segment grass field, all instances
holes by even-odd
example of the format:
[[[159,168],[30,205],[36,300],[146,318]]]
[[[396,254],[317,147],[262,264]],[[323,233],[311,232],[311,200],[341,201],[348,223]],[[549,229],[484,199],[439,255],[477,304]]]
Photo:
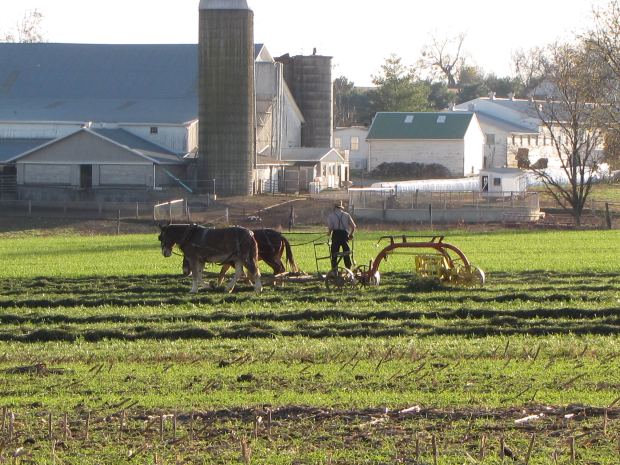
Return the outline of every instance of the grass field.
[[[218,289],[189,295],[190,280],[181,276],[181,257],[162,258],[155,235],[75,236],[5,235],[0,242],[0,383],[0,462],[45,463],[114,463],[393,464],[525,463],[530,445],[529,464],[619,464],[620,455],[620,231],[519,231],[484,233],[449,232],[446,240],[460,247],[488,276],[484,289],[453,289],[413,277],[411,256],[392,256],[382,267],[381,287],[330,292],[319,281],[267,289],[258,297],[245,285],[229,296]],[[360,233],[356,240],[356,258],[364,263],[381,249],[374,246],[380,233]],[[315,271],[313,247],[307,245],[293,248],[298,262],[306,271]],[[298,244],[316,236],[289,236]]]

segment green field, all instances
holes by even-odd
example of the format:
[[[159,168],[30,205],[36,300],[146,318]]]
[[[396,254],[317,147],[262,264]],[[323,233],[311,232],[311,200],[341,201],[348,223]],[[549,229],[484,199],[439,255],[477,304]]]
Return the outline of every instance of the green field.
[[[318,281],[266,288],[259,297],[245,284],[230,296],[219,289],[189,295],[190,279],[181,276],[181,257],[163,258],[155,234],[123,236],[48,236],[17,234],[0,236],[0,421],[0,462],[93,464],[98,463],[433,464],[502,464],[500,444],[504,443],[519,460],[504,456],[504,463],[524,463],[531,443],[529,464],[565,464],[574,463],[618,465],[620,453],[620,231],[522,231],[471,233],[462,230],[449,232],[445,240],[460,247],[488,276],[484,289],[451,288],[413,276],[413,257],[394,255],[381,265],[382,283],[378,288],[328,290]],[[358,234],[354,250],[358,262],[365,263],[378,252],[375,232]],[[305,271],[316,272],[312,245],[294,247],[297,262]],[[294,243],[304,243],[315,235],[291,235]]]

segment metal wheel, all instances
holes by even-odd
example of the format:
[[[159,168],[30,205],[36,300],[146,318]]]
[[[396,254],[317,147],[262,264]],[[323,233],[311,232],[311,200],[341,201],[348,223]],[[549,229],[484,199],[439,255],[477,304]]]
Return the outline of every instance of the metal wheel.
[[[363,287],[368,286],[378,286],[380,282],[380,274],[378,270],[372,275],[370,275],[369,266],[367,265],[358,265],[354,270],[356,280],[356,284]]]
[[[462,267],[458,268],[455,278],[454,283],[458,286],[471,288],[476,287],[483,287],[485,283],[486,279],[485,274],[483,270],[475,266],[471,265],[470,267]]]
[[[348,269],[343,267],[339,267],[336,271],[331,270],[326,274],[325,279],[325,284],[327,289],[331,289],[334,288],[340,290],[344,287],[349,286],[355,285],[356,281],[355,276],[352,271]]]

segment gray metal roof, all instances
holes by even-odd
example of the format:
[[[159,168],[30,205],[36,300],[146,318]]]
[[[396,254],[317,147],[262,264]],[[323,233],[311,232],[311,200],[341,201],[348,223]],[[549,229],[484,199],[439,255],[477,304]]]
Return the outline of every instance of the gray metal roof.
[[[305,147],[301,148],[282,148],[281,155],[282,160],[297,162],[317,162],[334,152],[338,157],[342,158],[335,149],[329,148],[308,148]]]
[[[501,129],[507,132],[517,133],[532,134],[539,134],[535,129],[530,128],[523,125],[519,125],[487,114],[482,111],[475,110],[475,113],[478,119],[481,124],[487,124],[492,125]]]
[[[249,8],[246,0],[201,0],[199,5],[199,9],[204,9],[208,10],[212,9],[219,10],[231,10],[233,9],[248,10]]]
[[[198,46],[194,44],[111,44],[0,43],[0,121],[65,121],[84,122],[180,124],[198,119]],[[255,58],[262,51],[263,44],[255,44]]]
[[[34,138],[30,139],[26,138],[12,139],[0,139],[0,163],[7,162],[12,159],[39,146],[43,145],[51,141],[53,139],[40,139]]]
[[[90,129],[90,131],[113,141],[120,145],[124,146],[154,161],[158,164],[183,164],[185,160],[173,152],[167,149],[152,143],[133,134],[123,129]]]

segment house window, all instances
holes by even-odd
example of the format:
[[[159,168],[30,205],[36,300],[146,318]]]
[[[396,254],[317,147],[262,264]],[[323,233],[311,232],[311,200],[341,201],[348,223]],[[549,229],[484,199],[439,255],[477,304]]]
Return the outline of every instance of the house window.
[[[495,145],[495,134],[486,134],[486,144],[490,146]]]
[[[322,176],[326,176],[327,174],[327,166],[328,165],[324,164],[322,166]]]
[[[150,127],[150,133],[151,135],[155,135],[158,134],[158,127]]]
[[[358,151],[359,149],[359,138],[357,137],[351,137],[351,151]]]
[[[501,178],[493,178],[493,185],[496,186],[501,186]]]
[[[411,124],[413,122],[414,116],[415,115],[407,115],[405,118],[404,122],[408,124]]]
[[[337,137],[336,137],[334,141],[334,147],[337,148],[341,148],[341,138]]]

